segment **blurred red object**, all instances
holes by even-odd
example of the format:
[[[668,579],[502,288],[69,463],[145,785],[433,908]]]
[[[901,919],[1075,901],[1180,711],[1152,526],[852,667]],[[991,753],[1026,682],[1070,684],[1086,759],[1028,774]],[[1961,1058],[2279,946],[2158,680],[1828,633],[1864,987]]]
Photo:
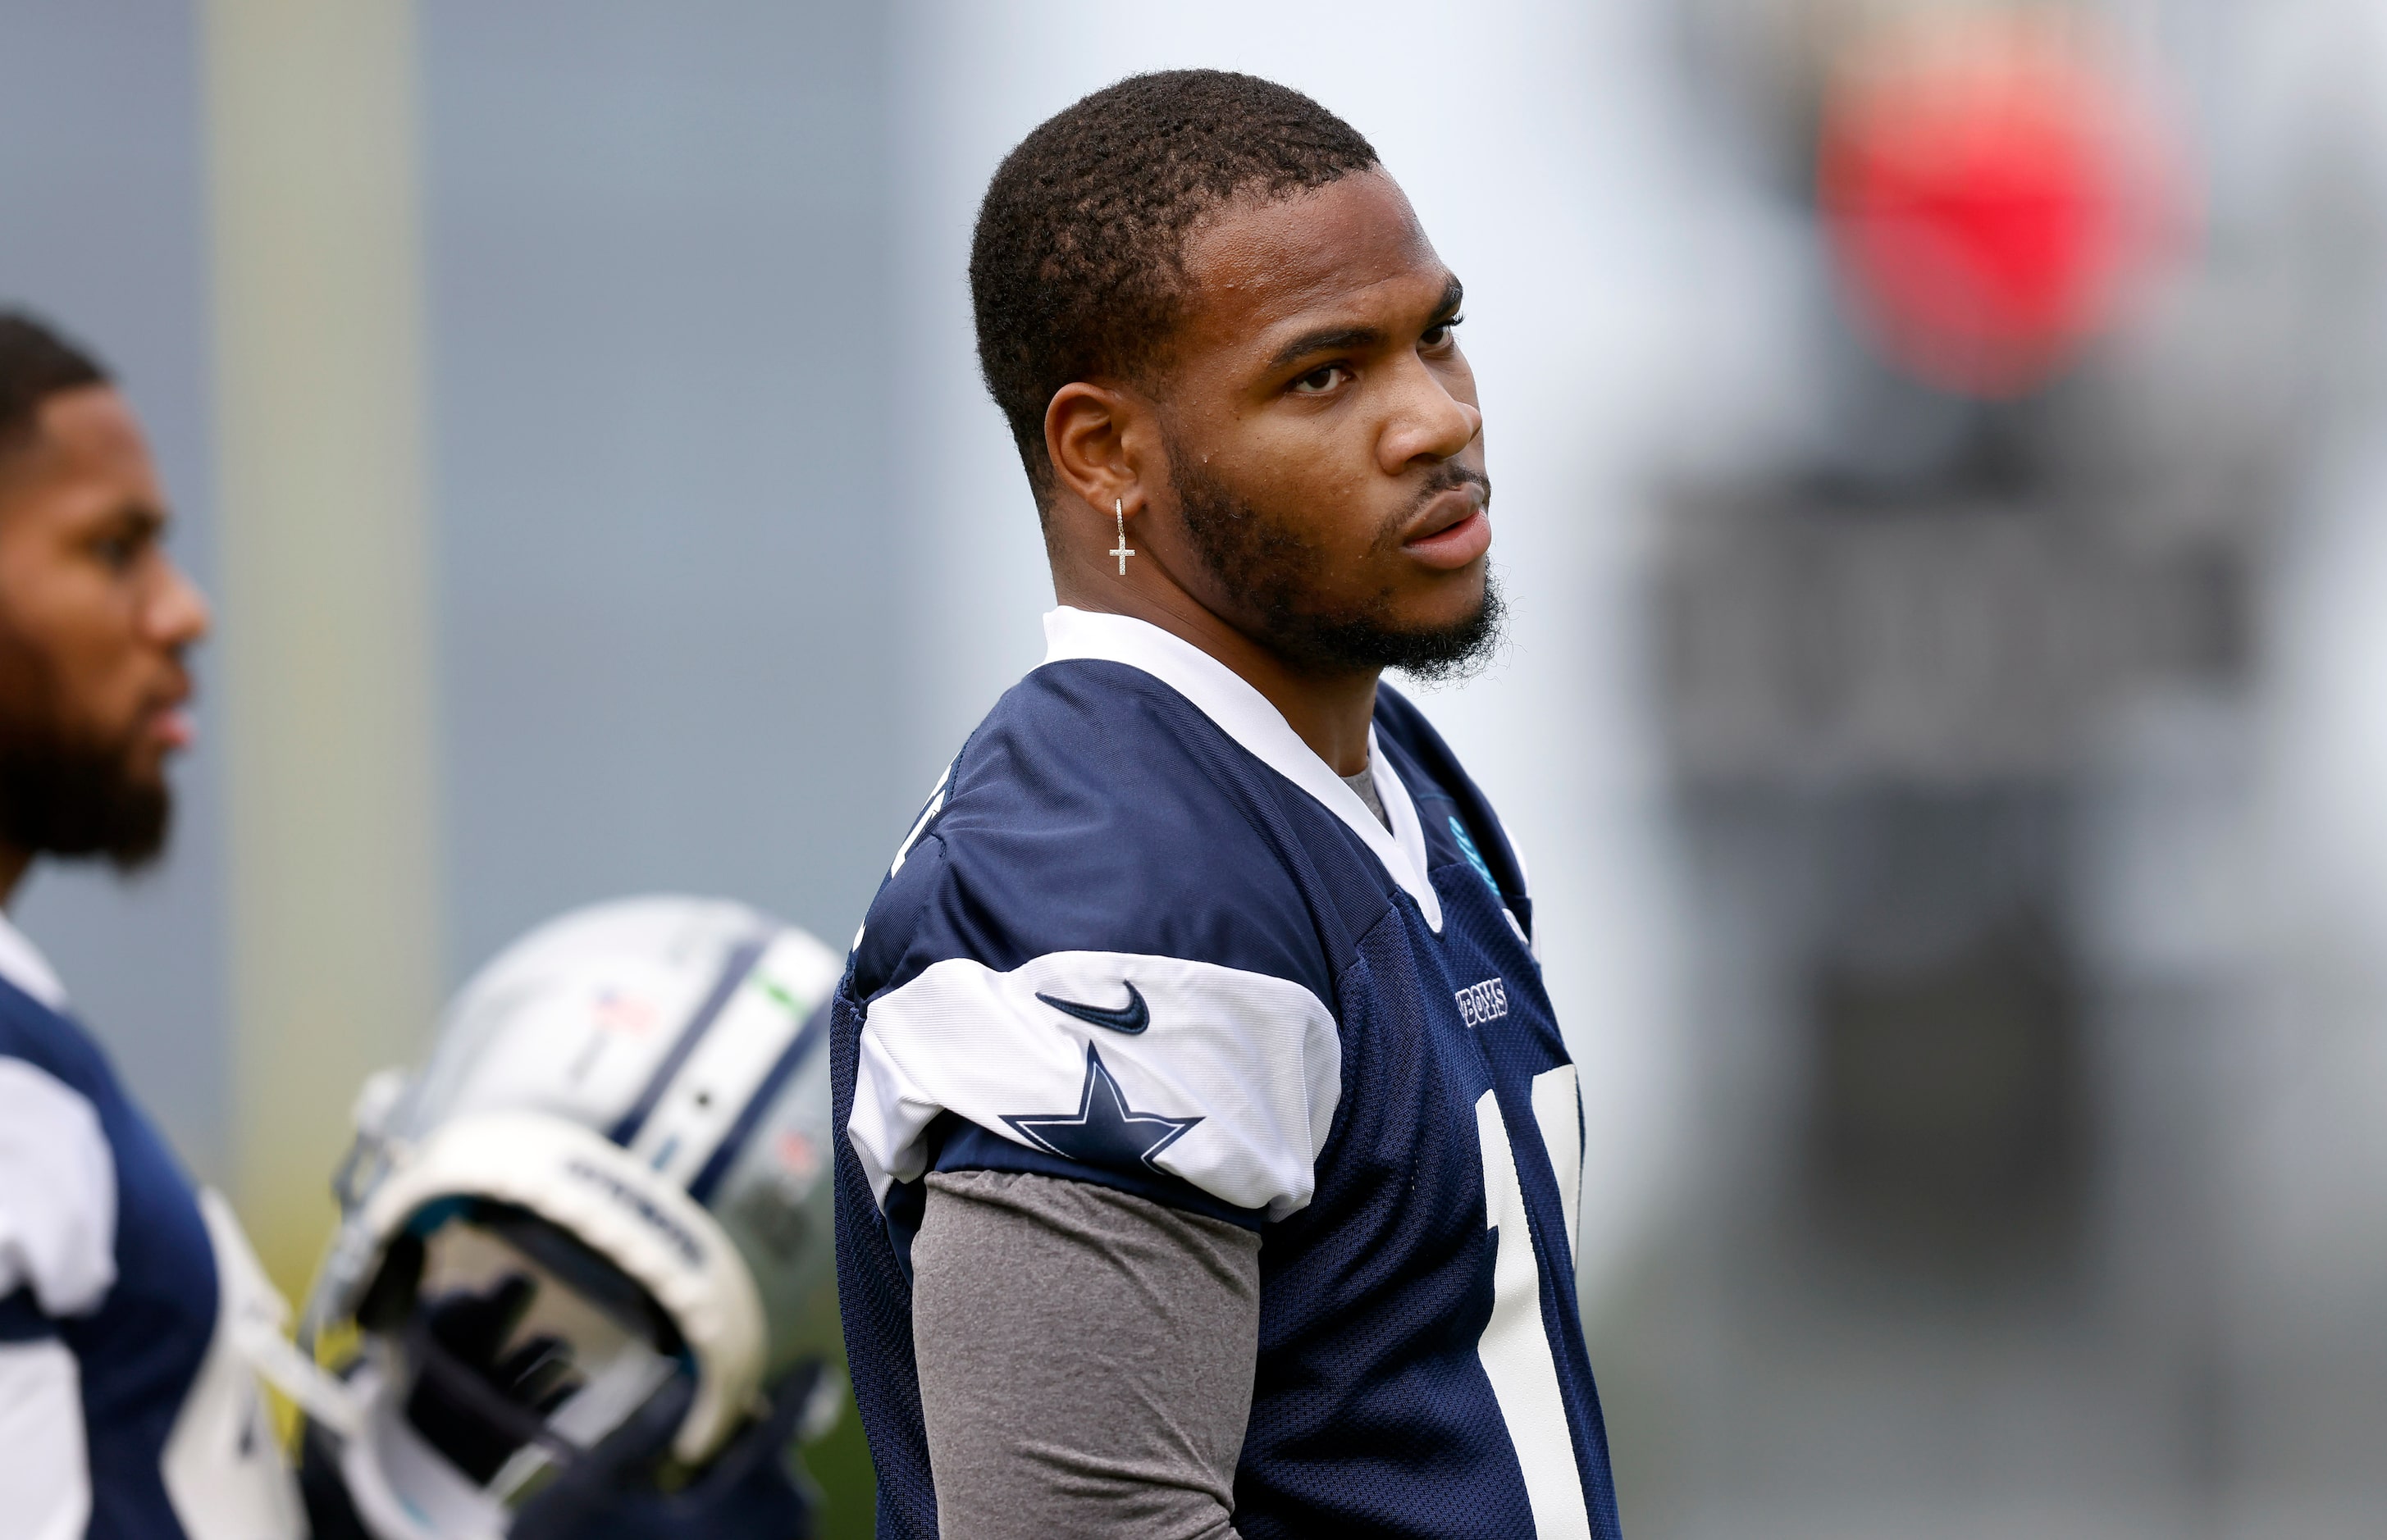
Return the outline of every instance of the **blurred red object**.
[[[2070,33],[2010,17],[1908,27],[1874,42],[1835,77],[1825,95],[1818,144],[1818,201],[1853,297],[1890,360],[1937,387],[1985,398],[2013,398],[2046,382],[2109,322],[2130,280],[2143,272],[2159,232],[2171,223],[2150,117],[2114,72],[2101,69]]]

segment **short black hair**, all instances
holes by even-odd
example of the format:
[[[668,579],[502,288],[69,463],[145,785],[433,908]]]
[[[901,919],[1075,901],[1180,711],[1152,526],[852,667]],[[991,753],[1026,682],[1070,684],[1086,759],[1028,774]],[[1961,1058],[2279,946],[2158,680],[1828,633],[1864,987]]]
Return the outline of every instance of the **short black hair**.
[[[1041,504],[1051,484],[1042,422],[1053,395],[1072,381],[1106,377],[1132,381],[1164,360],[1183,295],[1182,247],[1195,221],[1220,203],[1244,194],[1268,198],[1320,187],[1380,164],[1372,145],[1346,122],[1298,91],[1251,75],[1193,69],[1137,75],[1093,93],[1041,124],[1007,156],[990,183],[976,222],[969,270],[980,364],[988,387],[1007,419]]]
[[[41,407],[49,398],[69,390],[111,383],[109,374],[95,359],[44,322],[21,309],[0,310],[0,453],[14,448],[35,433]]]

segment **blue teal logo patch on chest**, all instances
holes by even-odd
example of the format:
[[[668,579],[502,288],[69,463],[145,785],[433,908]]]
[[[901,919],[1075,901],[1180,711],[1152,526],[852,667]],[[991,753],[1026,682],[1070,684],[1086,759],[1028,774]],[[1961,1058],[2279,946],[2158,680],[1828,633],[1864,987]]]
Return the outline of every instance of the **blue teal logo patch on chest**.
[[[1494,895],[1496,901],[1501,898],[1500,890],[1485,861],[1459,817],[1452,815],[1447,820],[1449,828],[1466,860]]]

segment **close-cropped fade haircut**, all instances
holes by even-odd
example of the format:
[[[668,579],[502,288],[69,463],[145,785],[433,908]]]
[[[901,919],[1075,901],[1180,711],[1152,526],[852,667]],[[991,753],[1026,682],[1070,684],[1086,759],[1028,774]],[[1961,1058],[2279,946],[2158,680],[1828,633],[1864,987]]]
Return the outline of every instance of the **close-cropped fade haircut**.
[[[20,310],[0,310],[0,455],[17,449],[36,432],[41,407],[49,398],[69,390],[110,383],[108,373],[96,360],[44,322]]]
[[[1059,388],[1080,380],[1137,381],[1163,363],[1185,298],[1184,246],[1197,221],[1222,203],[1244,195],[1270,198],[1314,189],[1379,165],[1373,146],[1352,127],[1300,92],[1256,77],[1209,69],[1133,76],[1080,99],[1037,128],[1006,157],[990,184],[976,221],[969,269],[980,364],[989,390],[1007,418],[1041,507],[1048,502],[1052,476],[1042,429],[1046,409]]]

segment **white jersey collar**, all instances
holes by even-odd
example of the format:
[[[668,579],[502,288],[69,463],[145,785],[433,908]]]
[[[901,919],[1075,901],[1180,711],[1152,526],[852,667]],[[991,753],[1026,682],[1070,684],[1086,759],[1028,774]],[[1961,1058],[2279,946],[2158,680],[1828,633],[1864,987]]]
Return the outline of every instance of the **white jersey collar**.
[[[44,955],[4,914],[0,912],[0,977],[51,1010],[63,1013],[68,1006],[68,996],[60,979]]]
[[[1115,662],[1145,672],[1186,699],[1233,740],[1312,797],[1360,838],[1400,888],[1414,899],[1430,927],[1439,934],[1443,924],[1439,902],[1426,876],[1428,853],[1413,799],[1380,748],[1372,724],[1370,729],[1370,771],[1391,824],[1389,831],[1260,692],[1222,663],[1187,641],[1143,620],[1062,606],[1042,617],[1048,644],[1044,663],[1079,659]]]

